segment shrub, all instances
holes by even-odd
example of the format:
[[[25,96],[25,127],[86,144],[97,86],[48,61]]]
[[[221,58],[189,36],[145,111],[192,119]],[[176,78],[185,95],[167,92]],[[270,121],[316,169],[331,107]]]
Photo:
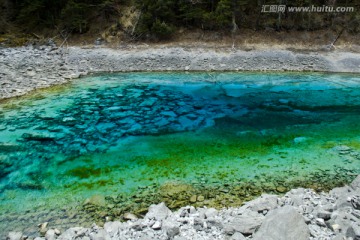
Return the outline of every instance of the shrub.
[[[171,38],[172,34],[174,33],[175,29],[173,26],[169,25],[164,22],[159,21],[161,20],[157,20],[152,24],[151,31],[155,38],[160,39],[158,40],[163,40]]]

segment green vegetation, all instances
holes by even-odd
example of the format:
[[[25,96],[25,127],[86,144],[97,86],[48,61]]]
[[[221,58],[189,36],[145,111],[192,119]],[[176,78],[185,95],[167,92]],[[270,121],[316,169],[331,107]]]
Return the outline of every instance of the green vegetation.
[[[68,171],[68,174],[74,176],[79,177],[80,179],[93,177],[102,175],[101,174],[101,169],[97,168],[98,169],[91,167],[77,167],[79,168],[72,169]]]
[[[278,31],[299,30],[313,30],[330,29],[338,31],[345,27],[351,33],[360,33],[360,2],[356,0],[338,0],[329,2],[322,0],[298,0],[294,1],[262,0],[255,1],[251,0],[85,0],[0,0],[0,34],[5,34],[15,28],[19,29],[23,32],[32,33],[46,29],[71,32],[73,34],[82,34],[90,30],[92,26],[101,23],[115,31],[124,31],[130,39],[146,39],[159,40],[171,38],[179,28],[223,31],[234,34],[242,29],[249,29],[258,30],[273,29]],[[307,13],[303,12],[295,13],[261,13],[262,5],[278,5],[280,4],[299,7],[317,6],[354,7],[355,11],[346,13]],[[132,21],[131,32],[121,18],[125,16],[123,10],[130,6],[137,15],[136,21]]]
[[[110,0],[14,0],[0,0],[0,11],[1,15],[0,24],[0,33],[5,33],[14,25],[21,28],[25,32],[30,32],[45,28],[48,29],[65,29],[77,33],[82,33],[88,31],[88,24],[92,21],[101,19],[108,20],[113,15],[117,15],[117,4],[120,4],[120,1]]]

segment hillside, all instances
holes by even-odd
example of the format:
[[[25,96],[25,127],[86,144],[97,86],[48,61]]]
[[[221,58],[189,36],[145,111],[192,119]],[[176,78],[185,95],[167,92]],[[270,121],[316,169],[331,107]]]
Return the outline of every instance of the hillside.
[[[226,44],[233,42],[240,43],[248,42],[257,43],[269,41],[273,43],[284,42],[288,44],[301,43],[322,44],[331,44],[340,34],[343,44],[353,44],[360,31],[360,2],[356,0],[337,0],[327,1],[297,0],[290,3],[283,0],[279,2],[287,8],[283,11],[270,11],[270,6],[278,6],[279,1],[223,0],[92,0],[59,0],[55,1],[45,0],[0,0],[0,42],[7,45],[14,46],[36,41],[52,39],[60,44],[67,40],[74,44],[93,44],[97,38],[99,43],[140,42],[154,42],[195,41],[226,42]],[[307,12],[303,9],[291,9],[297,7],[321,7]],[[325,12],[324,6],[331,8],[334,12]],[[338,8],[344,12],[337,11]]]

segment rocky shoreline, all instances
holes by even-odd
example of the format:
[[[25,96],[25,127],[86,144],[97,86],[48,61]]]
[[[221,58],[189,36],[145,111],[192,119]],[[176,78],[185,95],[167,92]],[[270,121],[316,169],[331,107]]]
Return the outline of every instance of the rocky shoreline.
[[[32,46],[17,48],[0,48],[0,100],[22,95],[37,89],[65,83],[72,79],[92,73],[106,72],[139,71],[306,71],[360,73],[360,53],[340,52],[341,51],[298,52],[287,50],[254,50],[250,51],[227,48],[200,48],[166,47],[133,46],[129,48],[112,49],[100,47],[82,48],[78,47],[58,48],[53,45],[36,47]]]
[[[360,239],[360,175],[350,185],[334,189],[327,193],[316,193],[312,190],[300,188],[291,190],[283,196],[263,194],[261,197],[249,202],[238,208],[226,208],[219,210],[212,208],[197,208],[190,206],[183,207],[173,212],[163,203],[151,206],[144,218],[138,219],[136,215],[129,213],[124,214],[125,222],[109,221],[100,227],[95,224],[90,228],[75,227],[62,232],[45,223],[39,225],[39,230],[42,237],[35,238],[35,240],[50,240],[89,239],[93,240],[128,239],[173,239],[177,240],[194,239],[225,239],[238,240],[249,239],[260,240],[264,239],[273,240],[297,240],[318,239],[353,240]],[[12,240],[29,239],[20,232],[10,232],[7,239]]]

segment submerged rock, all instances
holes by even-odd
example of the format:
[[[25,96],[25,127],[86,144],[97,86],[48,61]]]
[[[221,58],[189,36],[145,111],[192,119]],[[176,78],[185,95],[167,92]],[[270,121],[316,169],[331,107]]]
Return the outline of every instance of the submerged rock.
[[[0,142],[0,151],[5,152],[12,152],[17,151],[21,149],[21,146],[17,144],[13,143],[6,143]]]
[[[106,201],[104,196],[102,195],[96,195],[92,196],[92,197],[85,200],[84,205],[88,205],[86,204],[93,205],[102,207],[106,206]]]
[[[297,137],[293,139],[293,142],[296,144],[302,143],[307,141],[309,139],[306,137]]]
[[[41,133],[24,133],[22,136],[22,138],[26,140],[41,141],[51,141],[55,139],[55,136],[49,134]]]
[[[194,121],[190,119],[185,116],[180,116],[178,119],[179,122],[184,130],[188,130],[194,127]]]
[[[285,193],[287,190],[287,188],[283,186],[278,186],[277,188],[276,186],[276,191],[280,193]]]

